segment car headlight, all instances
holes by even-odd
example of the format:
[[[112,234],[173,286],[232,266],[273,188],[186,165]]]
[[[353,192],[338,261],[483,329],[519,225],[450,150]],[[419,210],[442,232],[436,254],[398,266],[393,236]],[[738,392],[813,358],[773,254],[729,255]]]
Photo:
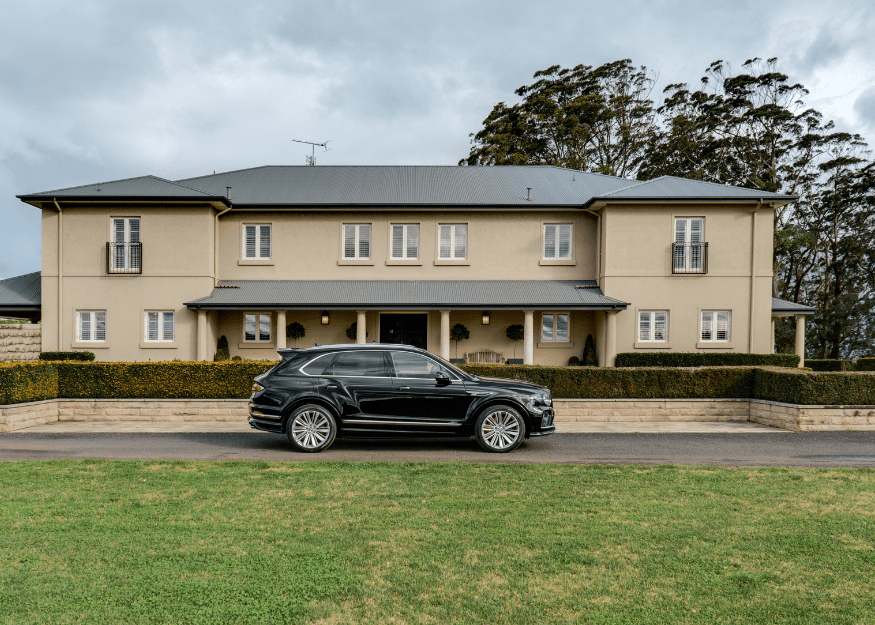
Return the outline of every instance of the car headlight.
[[[260,383],[255,382],[252,386],[252,392],[255,393],[264,390],[264,387],[259,384]]]
[[[533,403],[540,404],[548,406],[552,405],[552,399],[549,393],[541,393],[533,395]]]

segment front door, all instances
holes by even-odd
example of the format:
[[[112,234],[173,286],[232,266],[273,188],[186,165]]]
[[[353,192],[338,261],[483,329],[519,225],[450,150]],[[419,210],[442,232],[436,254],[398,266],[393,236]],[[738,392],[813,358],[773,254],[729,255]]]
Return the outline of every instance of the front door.
[[[415,314],[380,314],[380,343],[404,344],[427,349],[428,314],[423,313]]]

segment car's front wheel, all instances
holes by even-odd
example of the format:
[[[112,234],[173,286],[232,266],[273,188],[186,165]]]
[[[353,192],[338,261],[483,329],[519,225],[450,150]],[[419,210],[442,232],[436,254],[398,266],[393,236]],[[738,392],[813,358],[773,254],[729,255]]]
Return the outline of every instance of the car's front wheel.
[[[337,425],[334,417],[328,409],[318,405],[311,404],[302,406],[295,410],[289,418],[286,430],[289,441],[299,451],[311,453],[322,451],[327,448],[334,442],[337,432]]]
[[[508,452],[518,447],[522,442],[525,436],[525,424],[520,414],[513,408],[503,405],[491,407],[484,411],[478,419],[475,426],[475,434],[478,442],[483,449],[492,452]]]

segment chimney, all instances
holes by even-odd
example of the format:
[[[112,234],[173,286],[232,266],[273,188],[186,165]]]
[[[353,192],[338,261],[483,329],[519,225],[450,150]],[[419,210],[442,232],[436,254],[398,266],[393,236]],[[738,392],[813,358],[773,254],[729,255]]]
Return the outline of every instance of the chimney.
[[[231,186],[226,186],[226,196],[230,201],[230,192],[232,188]]]
[[[531,194],[532,188],[527,188],[527,201],[532,201]]]

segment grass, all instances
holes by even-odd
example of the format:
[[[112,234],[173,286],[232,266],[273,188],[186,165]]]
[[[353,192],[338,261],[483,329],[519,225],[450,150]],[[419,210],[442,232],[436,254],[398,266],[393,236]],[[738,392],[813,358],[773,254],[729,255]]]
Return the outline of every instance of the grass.
[[[875,623],[875,471],[537,465],[133,462],[63,461],[0,463],[0,623],[728,623]]]

